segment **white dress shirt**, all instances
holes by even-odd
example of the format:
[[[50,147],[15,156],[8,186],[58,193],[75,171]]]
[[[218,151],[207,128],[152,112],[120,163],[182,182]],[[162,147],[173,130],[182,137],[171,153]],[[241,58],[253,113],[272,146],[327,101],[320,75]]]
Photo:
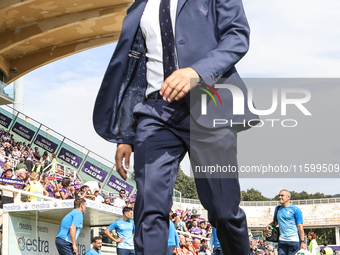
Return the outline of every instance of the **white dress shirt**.
[[[163,57],[161,36],[159,20],[159,12],[160,0],[148,0],[141,18],[140,25],[146,44],[147,51],[146,54],[147,59],[146,68],[147,66],[146,77],[148,82],[148,86],[146,92],[146,96],[151,93],[160,90],[162,85],[164,81],[163,66]],[[175,36],[175,27],[177,4],[177,0],[170,0],[170,13],[174,36]]]
[[[115,207],[123,208],[126,204],[125,200],[120,198],[121,197],[119,197],[115,199],[114,204]]]

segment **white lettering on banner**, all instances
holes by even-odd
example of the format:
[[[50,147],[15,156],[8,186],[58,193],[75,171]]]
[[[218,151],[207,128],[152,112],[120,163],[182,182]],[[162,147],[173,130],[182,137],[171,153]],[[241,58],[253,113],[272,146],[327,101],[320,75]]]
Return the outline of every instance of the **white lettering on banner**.
[[[91,168],[86,168],[85,167],[84,172],[97,179],[101,181],[102,181],[103,178],[104,177],[99,174],[101,173],[100,170],[97,169],[91,166],[89,167]]]
[[[114,183],[110,181],[108,185],[109,186],[113,187],[114,189],[118,190],[118,186]]]
[[[100,173],[100,171],[101,170],[97,169],[91,165],[90,168],[91,170],[97,172],[95,173]]]
[[[65,155],[73,159],[74,161],[76,158],[76,157],[68,152],[65,152]]]
[[[116,183],[120,186],[124,188],[128,187],[126,185],[126,184],[121,183],[119,180],[115,180]]]
[[[122,183],[117,180],[114,181],[117,183],[115,183],[111,181],[109,181],[107,185],[116,190],[119,191],[122,189],[125,189],[127,197],[128,195],[129,197],[130,192],[127,190],[126,189],[127,187],[128,186]]]
[[[12,179],[1,177],[0,178],[0,182],[3,182],[9,184],[15,184],[22,185],[24,184],[22,180]]]
[[[20,125],[19,129],[26,133],[30,132],[29,131],[21,126]]]
[[[47,145],[37,140],[36,142],[35,140],[35,144],[48,151],[49,152],[53,152],[54,151],[53,148],[48,147],[51,145]]]
[[[0,124],[3,126],[6,126],[7,124],[7,122],[0,120]]]
[[[42,142],[49,146],[53,145],[48,141],[46,139],[42,138],[42,140],[41,138]]]
[[[64,156],[66,155],[60,155],[59,157],[68,163],[76,167],[78,167],[78,163],[75,161],[73,161],[77,158],[73,157],[73,159],[69,158],[67,151],[66,154],[67,157]]]
[[[31,136],[25,133],[29,132],[27,131],[29,130],[24,130],[27,132],[24,132],[20,130],[18,130],[21,129],[21,127],[19,127],[19,129],[16,128],[12,128],[14,129],[12,131],[17,133],[20,134],[20,135],[28,140],[32,139],[31,138]]]

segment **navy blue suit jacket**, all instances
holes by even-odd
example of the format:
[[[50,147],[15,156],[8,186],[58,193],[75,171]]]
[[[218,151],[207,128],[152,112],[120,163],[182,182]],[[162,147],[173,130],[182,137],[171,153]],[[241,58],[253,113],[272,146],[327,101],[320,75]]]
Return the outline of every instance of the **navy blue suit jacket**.
[[[199,74],[206,84],[213,86],[216,82],[226,84],[233,84],[243,91],[245,112],[241,115],[233,115],[233,98],[231,92],[227,89],[216,89],[222,100],[224,106],[216,106],[206,115],[201,115],[201,100],[190,100],[189,94],[185,98],[195,120],[202,126],[211,128],[213,119],[225,119],[237,122],[246,121],[259,118],[250,112],[247,106],[247,91],[246,87],[240,78],[235,68],[235,64],[247,53],[249,44],[249,28],[241,0],[178,0],[177,14],[175,28],[175,35],[179,68],[191,67]],[[136,52],[145,53],[145,43],[140,31],[139,25],[147,0],[136,0],[127,11],[127,15],[124,20],[120,38],[103,80],[95,105],[93,119],[96,132],[105,139],[112,142],[133,144],[135,123],[132,114],[133,106],[142,100],[147,84],[145,76],[145,56],[135,58],[130,55],[131,48]],[[239,130],[248,129],[248,126],[239,125]],[[211,99],[208,104],[208,110],[213,103]],[[198,89],[189,93],[196,93]],[[196,96],[191,98],[201,99]],[[230,122],[224,126],[230,126]]]

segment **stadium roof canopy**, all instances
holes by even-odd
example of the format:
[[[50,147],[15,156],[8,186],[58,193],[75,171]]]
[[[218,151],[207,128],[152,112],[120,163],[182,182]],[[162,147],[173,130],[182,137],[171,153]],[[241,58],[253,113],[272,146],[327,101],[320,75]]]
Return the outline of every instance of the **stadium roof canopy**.
[[[0,0],[0,70],[5,74],[5,82],[8,84],[25,74],[37,68],[64,57],[95,47],[117,41],[120,35],[123,18],[125,17],[127,8],[132,4],[133,0]]]

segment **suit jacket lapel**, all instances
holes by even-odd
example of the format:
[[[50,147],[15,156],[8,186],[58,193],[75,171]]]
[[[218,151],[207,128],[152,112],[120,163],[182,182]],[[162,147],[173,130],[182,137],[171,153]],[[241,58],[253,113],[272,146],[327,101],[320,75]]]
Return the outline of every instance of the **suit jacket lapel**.
[[[129,8],[133,8],[128,13],[124,20],[120,40],[124,39],[125,38],[130,38],[133,34],[132,38],[135,35],[140,23],[140,20],[144,10],[147,0],[143,0],[144,1],[137,1]],[[133,6],[136,5],[135,7]]]
[[[184,5],[187,0],[178,0],[177,9],[177,14],[176,16],[177,18]]]

